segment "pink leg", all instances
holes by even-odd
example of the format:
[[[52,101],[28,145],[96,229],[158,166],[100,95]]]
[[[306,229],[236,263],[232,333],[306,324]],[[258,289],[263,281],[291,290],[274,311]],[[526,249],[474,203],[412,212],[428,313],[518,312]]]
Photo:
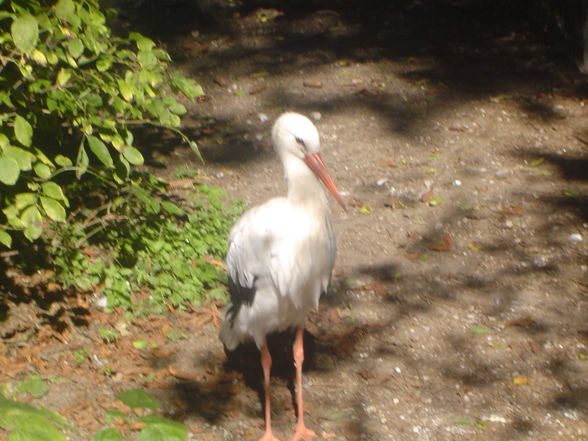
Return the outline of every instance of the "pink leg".
[[[263,368],[264,374],[265,405],[265,432],[263,437],[258,441],[280,441],[276,438],[273,435],[271,427],[271,387],[270,376],[272,361],[267,345],[266,339],[264,336],[264,341],[261,350],[261,363]]]
[[[291,441],[296,441],[302,439],[305,441],[311,441],[316,436],[315,432],[307,428],[304,423],[304,414],[302,392],[302,368],[304,359],[303,338],[304,328],[301,326],[297,328],[293,349],[296,372],[297,401],[298,421],[295,434]]]

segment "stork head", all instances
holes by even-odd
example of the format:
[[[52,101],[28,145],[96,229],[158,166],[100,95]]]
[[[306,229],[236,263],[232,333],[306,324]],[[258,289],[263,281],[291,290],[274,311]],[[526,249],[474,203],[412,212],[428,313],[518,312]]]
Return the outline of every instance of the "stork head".
[[[319,133],[314,125],[309,119],[302,115],[295,113],[288,112],[281,115],[276,121],[272,129],[272,141],[277,154],[285,165],[294,158],[305,163],[314,173],[333,195],[339,204],[346,210],[346,207],[336,187],[334,182],[319,153],[320,143]]]

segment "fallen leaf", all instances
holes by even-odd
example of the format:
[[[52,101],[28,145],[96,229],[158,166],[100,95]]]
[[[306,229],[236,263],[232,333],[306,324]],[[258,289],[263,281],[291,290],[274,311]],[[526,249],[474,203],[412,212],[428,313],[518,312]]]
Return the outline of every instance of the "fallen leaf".
[[[268,84],[265,82],[261,81],[251,86],[248,91],[249,95],[253,95],[262,92],[268,88]]]
[[[475,252],[479,252],[483,250],[483,247],[475,242],[472,242],[468,244],[468,249],[469,249]]]
[[[433,194],[434,190],[434,185],[430,185],[432,186],[421,196],[420,201],[426,203],[429,201]]]
[[[270,73],[266,71],[259,71],[261,72],[256,72],[251,74],[251,77],[254,78],[262,78],[270,76]]]
[[[369,203],[367,203],[360,207],[359,212],[363,214],[373,214],[374,210],[373,209]]]
[[[169,365],[167,371],[173,376],[179,379],[184,380],[192,381],[197,380],[201,380],[205,377],[202,374],[194,372],[189,372],[176,370],[173,366]]]
[[[452,245],[452,241],[451,237],[447,234],[444,238],[443,242],[441,244],[437,244],[430,246],[430,249],[436,251],[447,251],[451,249]]]
[[[545,158],[541,157],[533,161],[529,164],[529,167],[536,167],[540,165],[544,162]]]
[[[380,161],[378,165],[381,167],[394,168],[398,167],[398,165],[395,161],[391,161],[391,160],[389,161]]]
[[[504,327],[516,326],[520,326],[525,327],[529,326],[535,322],[534,318],[529,316],[524,318],[520,319],[511,320],[505,323]]]
[[[509,215],[520,215],[524,213],[526,211],[520,206],[512,206],[514,207],[502,208],[499,212],[500,214]]]
[[[469,328],[469,331],[475,334],[481,335],[483,334],[487,334],[491,332],[490,327],[489,329],[486,325],[480,324]]]
[[[368,379],[368,385],[373,386],[378,386],[390,380],[391,376],[390,374],[381,374],[372,378]]]
[[[367,379],[366,380],[375,378],[375,374],[370,370],[366,369],[362,369],[357,372],[363,379]]]
[[[81,250],[81,252],[89,257],[96,257],[100,255],[100,252],[92,248],[88,247],[83,247]]]
[[[385,296],[388,292],[387,288],[382,284],[378,282],[374,282],[369,284],[363,285],[362,289],[369,291],[373,291],[376,295],[380,296]]]
[[[474,424],[474,421],[470,419],[466,418],[460,418],[451,421],[451,425],[452,424],[471,425]]]
[[[202,259],[207,263],[218,266],[224,270],[226,270],[225,264],[221,261],[215,259],[209,256],[203,256]]]
[[[575,198],[580,196],[580,194],[579,192],[574,190],[564,189],[563,191],[562,189],[562,194],[567,197],[570,197]]]
[[[529,380],[527,377],[521,376],[517,376],[513,378],[513,384],[516,386],[527,385],[529,384]]]
[[[137,421],[136,422],[132,422],[129,426],[129,429],[134,431],[138,431],[142,429],[146,426],[146,423]]]
[[[311,88],[322,88],[323,86],[323,84],[321,80],[317,79],[306,79],[304,80],[303,81],[303,86]]]

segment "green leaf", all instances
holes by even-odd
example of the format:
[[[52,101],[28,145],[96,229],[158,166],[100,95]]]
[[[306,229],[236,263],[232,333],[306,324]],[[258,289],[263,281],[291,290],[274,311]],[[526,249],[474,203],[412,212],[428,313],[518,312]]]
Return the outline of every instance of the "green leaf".
[[[529,167],[537,167],[542,164],[545,160],[545,158],[541,157],[533,161],[529,164]]]
[[[86,138],[88,142],[89,146],[92,151],[101,162],[106,166],[110,168],[114,168],[114,163],[106,145],[98,138],[92,135],[88,135]]]
[[[22,212],[20,219],[22,224],[25,228],[23,232],[26,238],[32,241],[36,239],[41,235],[43,231],[42,224],[43,219],[37,207],[35,206],[30,206]]]
[[[14,204],[18,210],[21,210],[36,203],[37,201],[37,193],[25,192],[27,193],[20,193],[15,196],[15,202]]]
[[[475,334],[481,335],[490,333],[491,331],[488,327],[482,324],[480,324],[469,328],[469,331]]]
[[[177,102],[174,102],[168,107],[171,112],[177,115],[184,115],[187,111],[185,107],[181,104]]]
[[[155,45],[153,41],[139,33],[135,32],[130,32],[129,35],[129,39],[135,41],[139,50],[145,50],[150,51]]]
[[[14,121],[14,126],[15,136],[18,141],[23,145],[28,147],[32,144],[32,139],[33,129],[31,125],[26,119],[19,115],[16,115]]]
[[[99,333],[104,340],[109,343],[110,343],[114,342],[120,338],[120,334],[117,331],[109,329],[104,329],[100,328],[102,329],[98,329]]]
[[[188,427],[180,423],[153,415],[150,416],[138,418],[139,421],[145,423],[146,425],[140,432],[135,441],[185,441],[188,431]]]
[[[8,248],[10,248],[12,244],[12,238],[8,232],[3,229],[0,229],[0,243],[4,245]]]
[[[74,16],[75,12],[75,6],[73,0],[59,0],[55,6],[55,11],[56,9],[57,16],[66,21],[68,21]]]
[[[122,154],[127,161],[131,164],[136,165],[141,165],[144,163],[144,159],[142,155],[139,150],[132,146],[131,146],[126,145],[122,151]]]
[[[65,436],[54,426],[53,426],[45,416],[34,412],[24,411],[18,408],[13,408],[6,411],[3,420],[4,425],[12,428],[12,432],[8,439],[22,441],[66,441]]]
[[[0,159],[0,182],[4,184],[12,186],[16,183],[19,177],[20,173],[20,168],[18,162],[14,159],[10,157],[2,156]]]
[[[474,424],[474,421],[470,419],[466,418],[460,418],[451,421],[452,424],[471,425]]]
[[[562,194],[567,197],[575,198],[580,196],[580,193],[577,191],[576,190],[564,189],[563,191],[562,189]]]
[[[67,157],[62,155],[57,155],[54,160],[56,164],[62,167],[71,167],[73,164],[70,158]]]
[[[69,40],[67,46],[70,53],[73,58],[77,59],[82,55],[84,51],[84,47],[83,43],[80,39],[76,38],[75,39]]]
[[[177,216],[182,216],[186,214],[186,212],[175,204],[169,201],[161,201],[161,207],[168,213]]]
[[[120,155],[116,158],[115,167],[115,173],[114,177],[117,181],[121,183],[127,180],[129,176],[130,172],[130,166],[128,161]]]
[[[0,149],[4,149],[9,146],[10,146],[10,141],[7,136],[2,133],[0,133]]]
[[[77,363],[79,364],[83,364],[86,360],[86,354],[83,350],[79,349],[74,352],[74,357]]]
[[[66,218],[66,213],[65,209],[62,204],[58,201],[54,199],[49,197],[41,196],[40,198],[42,206],[49,218],[57,222],[65,222]]]
[[[38,39],[38,35],[39,31],[36,19],[31,14],[27,14],[18,17],[14,20],[11,26],[11,32],[14,44],[18,49],[26,54],[32,53],[36,46]]]
[[[145,349],[147,346],[147,341],[144,339],[140,339],[138,340],[134,340],[132,343],[135,348],[141,350],[141,349]]]
[[[42,163],[38,163],[33,167],[35,172],[40,178],[44,179],[48,179],[51,175],[51,168],[49,167],[45,164]]]
[[[136,389],[131,389],[120,393],[115,396],[116,398],[128,406],[132,409],[139,408],[146,408],[155,411],[159,410],[159,403],[153,396],[142,390]]]
[[[23,149],[19,147],[9,145],[2,148],[5,155],[14,159],[18,162],[19,167],[21,171],[27,171],[32,169],[32,163],[35,159],[35,155],[30,152]]]
[[[141,66],[147,69],[152,69],[156,67],[158,63],[156,56],[149,50],[140,50],[137,54],[137,60]]]
[[[17,387],[17,391],[20,392],[29,393],[35,398],[39,398],[45,395],[50,389],[48,385],[43,381],[41,377],[37,375],[32,375],[29,380],[22,381]]]
[[[123,98],[128,102],[132,101],[132,100],[134,96],[134,89],[132,85],[126,81],[119,79],[117,82],[119,90]]]
[[[112,428],[108,428],[96,433],[92,439],[92,441],[122,441],[123,439],[122,434],[117,430]]]
[[[32,57],[35,62],[41,66],[46,66],[48,62],[47,58],[44,53],[37,49],[35,49],[32,54]]]
[[[487,427],[489,422],[481,420],[477,420],[475,423],[476,428],[481,430],[485,430]]]
[[[179,330],[174,328],[175,329],[172,329],[166,333],[166,337],[171,341],[176,341],[182,339],[188,339],[187,335],[183,332]]]
[[[64,69],[62,68],[57,75],[56,81],[57,80],[57,85],[64,86],[69,81],[72,75],[71,71],[68,69]]]
[[[124,421],[128,421],[128,418],[126,414],[121,411],[117,410],[107,410],[104,414],[104,420],[106,424],[110,424],[114,422],[115,420],[120,419]]]
[[[44,194],[45,195],[52,198],[58,200],[66,201],[67,200],[65,196],[61,187],[56,183],[52,181],[42,182],[41,186]]]
[[[77,169],[76,172],[76,176],[78,179],[87,171],[89,164],[89,158],[82,142],[79,147],[78,154],[76,160],[76,165]]]
[[[101,72],[105,72],[109,70],[112,66],[114,60],[112,56],[106,55],[104,55],[100,57],[100,58],[96,63],[96,68]]]

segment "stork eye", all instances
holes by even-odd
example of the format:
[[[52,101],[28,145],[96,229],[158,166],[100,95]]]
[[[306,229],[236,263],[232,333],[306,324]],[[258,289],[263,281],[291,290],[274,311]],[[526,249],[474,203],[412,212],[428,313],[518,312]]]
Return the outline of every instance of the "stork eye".
[[[304,141],[300,138],[299,137],[295,137],[296,142],[305,148],[306,148]]]

